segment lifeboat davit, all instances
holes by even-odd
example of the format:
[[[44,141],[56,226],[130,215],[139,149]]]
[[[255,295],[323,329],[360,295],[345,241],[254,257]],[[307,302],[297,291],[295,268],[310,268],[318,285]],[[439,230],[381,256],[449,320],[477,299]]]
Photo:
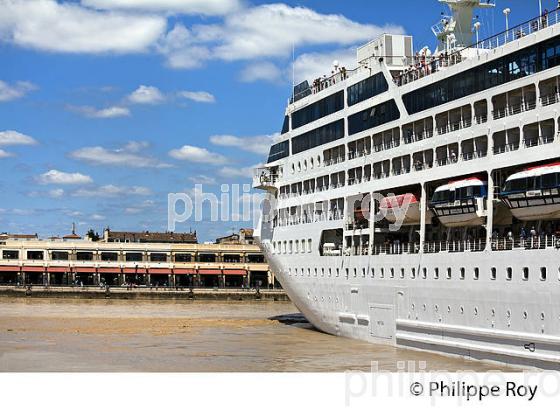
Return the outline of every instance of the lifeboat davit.
[[[410,193],[394,196],[388,196],[383,199],[380,204],[380,212],[388,222],[394,224],[400,219],[403,220],[402,225],[419,225],[421,221],[421,216],[419,196]],[[431,225],[431,219],[433,215],[428,209],[426,212],[426,223]]]
[[[507,179],[505,184],[499,197],[511,211],[512,215],[519,220],[526,221],[560,219],[560,162],[551,164],[528,168],[527,170],[513,174]]]
[[[437,188],[430,202],[430,207],[443,225],[450,228],[460,227],[477,226],[482,225],[487,214],[486,212],[485,201],[487,197],[487,182],[475,177],[450,182]]]

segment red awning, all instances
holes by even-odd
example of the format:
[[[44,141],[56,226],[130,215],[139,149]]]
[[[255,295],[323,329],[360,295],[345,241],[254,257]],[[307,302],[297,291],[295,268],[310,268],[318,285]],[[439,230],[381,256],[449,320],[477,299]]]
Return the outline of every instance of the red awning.
[[[65,273],[70,271],[70,268],[68,267],[48,267],[47,270],[50,273]]]
[[[124,268],[123,271],[123,273],[128,274],[146,274],[147,272],[148,271],[144,268]]]
[[[182,274],[196,274],[196,270],[194,269],[175,269],[174,268],[173,273],[177,275],[177,274],[181,275]]]
[[[221,270],[217,269],[200,269],[198,272],[199,274],[204,275],[219,275],[223,272]]]
[[[247,274],[247,272],[246,270],[234,269],[225,269],[224,272],[225,275],[241,275],[243,276]]]
[[[105,273],[116,274],[120,274],[121,272],[121,268],[119,267],[111,268],[106,267],[102,268],[98,268],[98,273]]]
[[[18,272],[20,271],[20,267],[18,266],[0,266],[0,271],[5,272]]]
[[[149,271],[150,274],[152,274],[159,275],[157,274],[167,275],[172,273],[171,269],[157,268],[150,268]]]
[[[96,271],[97,270],[93,267],[74,267],[74,271],[78,273],[95,273]]]
[[[25,272],[41,272],[41,273],[45,271],[45,268],[40,266],[25,266],[21,269]]]

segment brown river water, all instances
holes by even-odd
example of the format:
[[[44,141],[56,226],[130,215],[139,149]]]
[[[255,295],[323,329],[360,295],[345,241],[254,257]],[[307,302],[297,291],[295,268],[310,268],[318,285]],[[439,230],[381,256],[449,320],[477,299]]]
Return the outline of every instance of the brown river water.
[[[0,371],[113,372],[339,372],[350,370],[370,371],[373,361],[377,369],[391,371],[422,369],[437,371],[461,371],[515,370],[500,365],[362,342],[328,335],[315,330],[297,314],[297,310],[290,302],[238,302],[93,300],[27,299],[0,297]],[[274,318],[281,315],[288,315],[289,323]]]

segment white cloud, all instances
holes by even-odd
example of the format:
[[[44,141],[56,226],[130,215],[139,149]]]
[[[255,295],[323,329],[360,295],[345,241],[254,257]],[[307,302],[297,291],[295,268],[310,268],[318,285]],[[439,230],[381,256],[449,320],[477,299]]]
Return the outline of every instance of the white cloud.
[[[0,146],[15,145],[33,145],[37,144],[37,141],[31,137],[13,130],[7,130],[5,131],[0,131]]]
[[[0,80],[0,102],[12,101],[16,99],[21,98],[31,91],[35,90],[36,86],[29,82],[20,81],[12,85]],[[0,27],[1,25],[1,17],[0,18]]]
[[[182,91],[178,93],[179,98],[180,97],[185,98],[195,102],[204,103],[214,103],[216,100],[214,96],[210,93],[203,91]]]
[[[7,152],[4,150],[0,149],[0,159],[5,158],[11,157],[14,155],[11,153]]]
[[[63,189],[59,188],[60,189],[54,189],[49,191],[48,194],[50,197],[55,198],[59,198],[63,196],[64,196],[65,191]]]
[[[139,214],[155,207],[155,202],[152,200],[146,200],[141,203],[135,206],[125,208],[125,214]]]
[[[94,182],[91,177],[80,173],[69,173],[63,172],[56,170],[51,170],[47,172],[38,176],[37,181],[42,184],[76,185],[87,184]]]
[[[272,144],[279,136],[279,133],[271,135],[266,135],[251,137],[240,137],[228,135],[221,135],[211,136],[210,140],[212,144],[220,146],[234,147],[239,149],[257,154],[261,154],[264,155],[268,153]]]
[[[100,146],[90,147],[85,147],[72,152],[68,155],[74,159],[86,162],[90,164],[107,166],[107,165],[128,167],[135,168],[168,168],[172,165],[160,161],[153,157],[140,153],[149,147],[148,142],[138,142],[132,141],[123,147],[116,149],[108,149]]]
[[[195,175],[197,176],[192,176],[188,178],[190,182],[194,183],[195,184],[212,185],[216,184],[216,180],[214,177],[203,175]]]
[[[90,217],[91,220],[98,221],[102,221],[106,219],[106,217],[102,215],[98,214],[92,214]]]
[[[225,167],[221,168],[218,172],[222,177],[231,178],[241,178],[248,179],[252,178],[254,171],[255,166],[253,167],[237,167],[239,168],[231,167]]]
[[[69,110],[77,112],[89,118],[105,119],[123,117],[130,116],[130,110],[125,107],[114,106],[106,108],[100,109],[96,109],[95,107],[87,106],[67,106]]]
[[[108,12],[94,10],[69,2],[61,3],[54,0],[0,0],[0,40],[23,47],[49,51],[69,53],[126,53],[147,51],[165,31],[167,23],[165,17],[152,15],[128,14],[112,11]]]
[[[297,57],[294,66],[295,75],[296,79],[296,83],[306,80],[313,80],[321,77],[324,75],[330,76],[333,69],[333,62],[337,61],[340,67],[345,67],[347,68],[355,66],[356,52],[354,49],[342,49],[326,53],[309,53],[303,54]]]
[[[82,0],[81,3],[87,6],[103,9],[118,9],[127,10],[184,14],[221,15],[230,13],[240,8],[241,4],[241,0]]]
[[[208,151],[207,149],[193,146],[186,145],[180,148],[171,150],[169,154],[172,158],[196,163],[203,163],[207,164],[218,165],[226,163],[227,159],[223,156],[219,154]]]
[[[141,85],[127,97],[127,98],[130,103],[137,104],[153,104],[151,105],[159,104],[165,101],[165,97],[157,87]]]
[[[240,80],[247,83],[259,81],[263,81],[276,82],[281,81],[284,75],[281,69],[274,64],[270,62],[263,62],[249,65],[242,70],[240,74]]]
[[[170,68],[179,69],[192,69],[201,67],[205,61],[211,58],[210,50],[207,46],[195,43],[200,43],[191,32],[191,31],[181,24],[176,24],[172,30],[165,34],[157,44],[157,50],[166,57],[166,63]]]
[[[128,187],[124,186],[106,185],[97,187],[85,189],[79,189],[75,191],[72,195],[78,197],[107,197],[130,196],[147,196],[153,194],[148,188],[139,186]]]

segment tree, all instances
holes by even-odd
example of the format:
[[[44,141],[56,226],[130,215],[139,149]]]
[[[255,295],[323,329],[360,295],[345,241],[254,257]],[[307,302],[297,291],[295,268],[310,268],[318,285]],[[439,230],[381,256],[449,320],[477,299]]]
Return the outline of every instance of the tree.
[[[99,234],[92,229],[89,229],[86,235],[90,240],[95,241],[99,241],[100,239],[100,238]]]

